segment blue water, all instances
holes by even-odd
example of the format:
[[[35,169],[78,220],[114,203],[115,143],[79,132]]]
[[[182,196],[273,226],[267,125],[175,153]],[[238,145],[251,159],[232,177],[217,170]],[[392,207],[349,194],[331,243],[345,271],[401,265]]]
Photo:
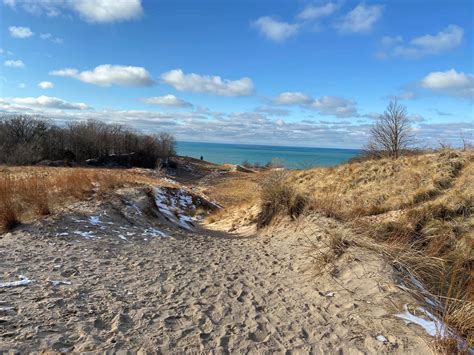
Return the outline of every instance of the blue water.
[[[187,142],[179,141],[177,144],[177,154],[183,156],[188,156],[199,159],[202,156],[208,161],[219,164],[227,163],[236,164],[241,164],[244,160],[253,163],[259,163],[263,165],[275,158],[282,162],[287,168],[296,169],[300,169],[315,166],[330,166],[342,163],[359,154],[361,150],[353,149],[314,148],[298,147],[267,146],[259,145],[233,144],[205,143]]]

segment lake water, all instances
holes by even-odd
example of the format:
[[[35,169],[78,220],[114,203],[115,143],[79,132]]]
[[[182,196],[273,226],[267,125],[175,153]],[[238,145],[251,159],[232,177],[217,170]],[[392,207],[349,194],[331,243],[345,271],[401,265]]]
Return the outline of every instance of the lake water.
[[[265,164],[275,158],[282,162],[288,168],[294,169],[305,168],[312,166],[330,166],[342,163],[359,154],[361,150],[352,149],[315,148],[297,147],[268,146],[260,145],[232,144],[208,143],[184,142],[181,141],[177,143],[177,154],[183,156],[188,156],[199,159],[202,155],[205,160],[215,163],[220,164],[226,163],[237,164],[247,161],[253,164],[256,163]]]

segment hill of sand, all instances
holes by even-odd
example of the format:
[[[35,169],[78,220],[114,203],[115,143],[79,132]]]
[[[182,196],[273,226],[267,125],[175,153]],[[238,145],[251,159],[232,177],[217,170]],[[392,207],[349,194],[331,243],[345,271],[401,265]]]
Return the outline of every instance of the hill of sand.
[[[149,181],[139,186],[123,187],[96,198],[75,202],[50,215],[24,224],[0,236],[0,351],[48,351],[67,352],[128,350],[167,353],[285,353],[289,351],[308,353],[427,353],[435,321],[427,312],[420,311],[418,300],[408,291],[410,287],[383,255],[351,244],[329,269],[315,276],[315,250],[324,246],[330,234],[352,235],[353,231],[342,221],[312,213],[303,214],[296,222],[285,216],[264,230],[257,230],[254,222],[259,207],[247,204],[244,216],[241,209],[232,208],[211,223],[204,223],[204,217],[230,202],[242,206],[242,202],[226,198],[215,189],[234,181],[247,185],[258,178],[224,167],[191,162],[187,171],[166,178],[166,183]],[[212,201],[208,196],[223,197]],[[254,190],[245,190],[250,196]]]

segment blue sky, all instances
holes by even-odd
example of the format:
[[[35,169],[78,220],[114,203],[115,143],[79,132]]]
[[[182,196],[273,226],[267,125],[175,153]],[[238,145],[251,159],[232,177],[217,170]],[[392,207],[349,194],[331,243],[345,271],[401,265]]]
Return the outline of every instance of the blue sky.
[[[338,1],[263,1],[231,0],[226,1],[78,0],[4,0],[1,5],[0,78],[0,111],[39,114],[62,123],[73,120],[96,119],[128,125],[149,132],[168,131],[181,140],[331,147],[361,147],[367,140],[368,129],[390,100],[396,98],[407,106],[419,144],[432,145],[442,142],[458,145],[462,134],[468,140],[473,138],[474,48],[473,40],[474,3],[468,0],[424,1]]]

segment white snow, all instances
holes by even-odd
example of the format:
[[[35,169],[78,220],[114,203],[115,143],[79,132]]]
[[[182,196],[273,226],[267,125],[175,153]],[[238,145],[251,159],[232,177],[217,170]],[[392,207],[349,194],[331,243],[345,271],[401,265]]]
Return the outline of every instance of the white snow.
[[[99,217],[97,216],[90,216],[88,222],[89,220],[89,223],[95,226],[102,224],[102,222],[101,222]]]
[[[195,210],[196,206],[193,201],[193,197],[188,193],[181,189],[172,189],[166,190],[159,188],[155,188],[155,202],[158,209],[169,220],[183,228],[189,230],[193,230],[193,218],[186,213],[187,210]]]
[[[325,297],[334,297],[335,293],[333,292],[327,292],[329,293],[325,294]]]
[[[143,234],[142,235],[146,236],[159,237],[166,238],[170,237],[170,236],[163,232],[155,228],[151,227],[152,228],[145,229]]]
[[[72,232],[75,234],[81,236],[87,239],[92,239],[96,237],[91,230],[86,232],[77,230]]]
[[[120,234],[119,233],[118,237],[123,240],[128,241],[128,240],[124,235]]]
[[[422,307],[416,308],[421,312],[427,317],[431,320],[427,320],[423,318],[416,316],[409,312],[407,304],[405,304],[403,313],[396,314],[395,316],[404,320],[409,324],[410,323],[416,324],[422,327],[429,335],[434,336],[438,333],[444,333],[446,329],[444,323],[439,320],[433,315]]]
[[[71,282],[70,281],[60,280],[48,280],[53,286],[66,285],[71,285]]]
[[[2,283],[0,283],[0,288],[5,288],[22,286],[26,286],[33,282],[35,280],[31,280],[26,277],[27,276],[20,275],[19,278],[21,280],[8,282]]]
[[[0,311],[9,311],[14,310],[14,307],[0,307]]]

